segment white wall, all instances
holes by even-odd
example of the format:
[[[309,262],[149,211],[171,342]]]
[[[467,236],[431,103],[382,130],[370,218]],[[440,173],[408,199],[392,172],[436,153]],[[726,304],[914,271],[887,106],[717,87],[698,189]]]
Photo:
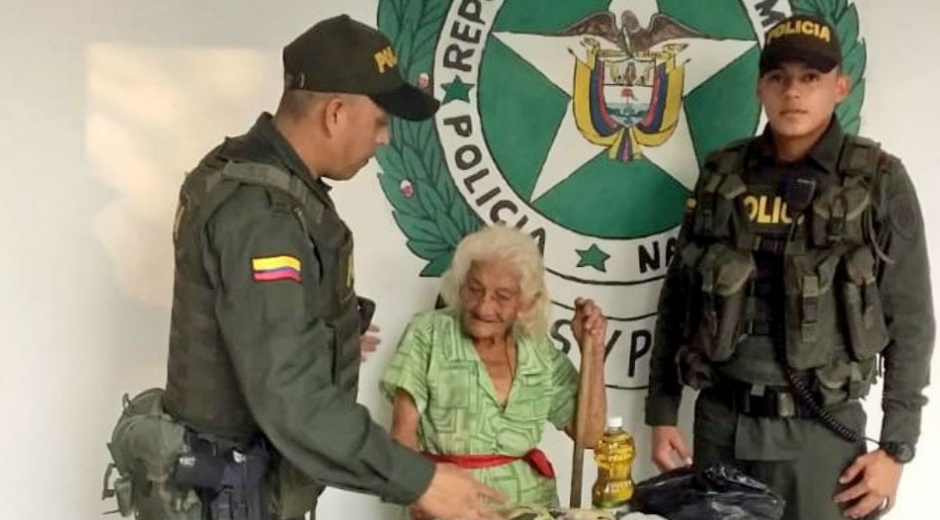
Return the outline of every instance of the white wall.
[[[315,21],[344,10],[374,25],[376,0],[244,2],[167,0],[163,2],[86,0],[21,2],[6,1],[0,19],[5,50],[0,55],[0,157],[4,157],[0,185],[0,245],[0,346],[4,363],[0,377],[0,474],[3,518],[96,518],[114,505],[98,500],[107,442],[122,394],[164,383],[171,271],[170,227],[180,175],[222,136],[242,133],[260,111],[273,109],[279,87],[279,48]],[[932,200],[940,182],[931,175],[940,158],[933,128],[940,117],[934,88],[940,78],[931,53],[940,7],[926,0],[879,1],[857,1],[868,52],[862,133],[877,139],[905,161],[920,191],[932,257],[940,260],[940,207]],[[376,319],[384,328],[382,349],[363,365],[361,399],[381,422],[391,415],[375,389],[408,316],[432,303],[437,281],[416,277],[423,264],[404,248],[404,236],[392,220],[391,209],[376,181],[377,164],[372,163],[354,180],[334,190],[338,204],[357,236],[358,288],[379,301]],[[935,403],[926,409],[918,458],[905,469],[897,508],[890,518],[935,517],[925,498],[932,490],[929,471],[940,461],[940,422]],[[321,502],[321,518],[393,518],[393,508],[383,509],[376,499],[329,491]],[[635,467],[639,479],[653,474],[646,457],[649,438],[640,418],[642,392],[611,392],[611,409],[632,418],[642,460]],[[551,432],[544,441],[561,475],[569,474],[570,443]],[[868,401],[872,419],[869,434],[877,436],[880,416],[875,395]],[[939,392],[934,386],[927,393],[936,401]],[[934,293],[940,274],[934,267]]]

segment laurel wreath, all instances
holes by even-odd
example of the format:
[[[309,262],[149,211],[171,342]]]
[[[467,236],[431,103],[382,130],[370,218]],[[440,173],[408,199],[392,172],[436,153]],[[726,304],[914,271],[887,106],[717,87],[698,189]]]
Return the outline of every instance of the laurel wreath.
[[[483,224],[460,195],[448,170],[439,137],[433,121],[411,122],[395,118],[391,122],[392,143],[378,150],[377,159],[383,171],[378,174],[380,186],[393,207],[393,218],[407,236],[406,245],[411,252],[427,262],[419,275],[429,277],[440,276],[449,265],[456,245],[467,234],[479,228]],[[378,9],[378,27],[389,37],[398,53],[399,65],[406,80],[417,84],[420,74],[426,74],[430,85],[434,85],[433,70],[434,49],[451,2],[440,0],[381,0]],[[835,28],[842,46],[844,71],[851,80],[852,92],[837,108],[837,116],[845,132],[857,133],[865,91],[864,71],[866,60],[866,45],[859,35],[858,10],[846,0],[793,0],[794,13],[819,16]]]
[[[795,14],[814,15],[821,18],[834,27],[838,36],[842,50],[843,60],[842,66],[843,72],[849,76],[851,84],[850,95],[837,106],[836,115],[844,131],[854,134],[858,132],[861,120],[860,114],[865,94],[865,83],[864,74],[867,57],[865,41],[859,37],[859,21],[857,7],[846,0],[794,0],[792,6]]]
[[[440,276],[449,265],[456,245],[464,236],[479,228],[483,224],[459,194],[445,162],[442,147],[433,121],[413,122],[393,118],[391,125],[392,144],[381,148],[377,154],[377,160],[384,171],[378,174],[381,187],[393,207],[393,218],[407,236],[406,245],[410,251],[427,262],[419,275],[429,277]],[[451,2],[438,0],[382,0],[378,7],[378,27],[389,37],[398,53],[399,66],[407,81],[415,83],[423,72],[433,85],[433,58],[435,46]]]

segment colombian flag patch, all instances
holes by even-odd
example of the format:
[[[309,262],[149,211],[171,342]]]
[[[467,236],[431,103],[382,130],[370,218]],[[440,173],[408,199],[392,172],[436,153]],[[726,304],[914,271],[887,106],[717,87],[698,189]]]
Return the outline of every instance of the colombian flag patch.
[[[301,263],[299,259],[295,257],[287,255],[252,258],[252,272],[254,281],[261,282],[283,280],[292,280],[297,282],[301,282]]]

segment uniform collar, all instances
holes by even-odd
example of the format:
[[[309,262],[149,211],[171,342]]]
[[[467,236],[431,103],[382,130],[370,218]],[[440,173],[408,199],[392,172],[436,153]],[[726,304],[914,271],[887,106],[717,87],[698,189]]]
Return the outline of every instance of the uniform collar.
[[[809,158],[829,173],[834,174],[838,174],[838,163],[844,139],[844,134],[835,116],[833,116],[826,131],[820,139],[809,152]]]
[[[808,161],[824,172],[834,175],[838,174],[838,164],[844,137],[844,133],[834,115],[827,129],[817,142],[809,151],[804,161]],[[761,164],[777,164],[774,147],[769,125],[766,125],[763,134],[755,140],[753,152]]]
[[[318,189],[328,192],[331,188],[322,181],[318,175],[309,169],[299,156],[288,140],[282,135],[273,122],[273,117],[269,112],[264,112],[259,116],[254,125],[248,133],[249,136],[258,138],[269,146],[281,162],[291,173],[299,176],[305,181]]]

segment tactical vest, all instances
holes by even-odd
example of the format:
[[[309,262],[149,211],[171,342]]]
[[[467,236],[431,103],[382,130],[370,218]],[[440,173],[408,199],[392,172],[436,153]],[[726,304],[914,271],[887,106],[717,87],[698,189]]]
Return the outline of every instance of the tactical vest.
[[[325,192],[314,191],[300,178],[271,165],[226,157],[224,145],[208,155],[187,178],[181,191],[180,206],[174,238],[176,247],[176,266],[166,396],[166,407],[170,413],[197,431],[231,439],[249,438],[257,433],[258,429],[240,392],[214,313],[217,288],[213,287],[205,270],[205,260],[202,255],[207,223],[217,209],[242,185],[262,186],[267,190],[274,204],[282,204],[295,215],[311,241],[310,248],[319,261],[320,272],[316,282],[304,280],[304,289],[307,293],[308,312],[323,319],[334,337],[329,349],[311,344],[333,358],[333,383],[356,396],[360,354],[359,319],[351,275],[352,236],[349,230],[337,214]]]
[[[875,143],[858,137],[846,136],[837,167],[839,182],[819,182],[804,211],[793,219],[788,238],[773,246],[783,255],[785,362],[794,369],[814,373],[825,405],[865,395],[875,378],[876,358],[889,341],[876,280],[881,256],[874,222],[883,187],[880,147]],[[680,349],[679,362],[685,384],[695,387],[707,386],[714,372],[707,366],[728,361],[754,325],[756,303],[750,289],[756,274],[754,252],[770,245],[747,224],[742,198],[748,191],[744,178],[749,141],[741,141],[711,156],[695,200],[691,198],[685,224],[688,239],[679,256],[692,299],[684,324],[685,346]]]

